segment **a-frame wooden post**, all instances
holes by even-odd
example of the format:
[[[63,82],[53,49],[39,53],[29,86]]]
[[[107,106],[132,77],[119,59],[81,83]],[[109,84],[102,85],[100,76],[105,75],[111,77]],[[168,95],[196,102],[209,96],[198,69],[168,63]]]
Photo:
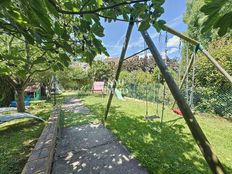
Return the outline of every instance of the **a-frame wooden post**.
[[[194,116],[190,108],[186,102],[179,89],[177,85],[171,75],[168,71],[167,67],[163,61],[161,56],[154,44],[147,31],[146,31],[141,32],[141,33],[153,56],[168,86],[180,109],[183,114],[183,116],[192,134],[202,153],[210,168],[213,173],[217,174],[221,174],[226,173],[226,172],[221,163],[217,157],[212,150],[210,144],[202,130]]]
[[[115,80],[113,82],[112,90],[110,92],[109,99],[108,97],[108,102],[106,107],[105,116],[105,120],[106,120],[108,115],[111,104],[113,97],[113,92],[115,89],[117,84],[116,84],[119,78],[122,66],[125,56],[128,45],[130,38],[131,34],[134,24],[133,20],[132,19],[130,23],[129,21],[129,24],[125,38],[125,39],[121,53],[117,69],[115,76]]]

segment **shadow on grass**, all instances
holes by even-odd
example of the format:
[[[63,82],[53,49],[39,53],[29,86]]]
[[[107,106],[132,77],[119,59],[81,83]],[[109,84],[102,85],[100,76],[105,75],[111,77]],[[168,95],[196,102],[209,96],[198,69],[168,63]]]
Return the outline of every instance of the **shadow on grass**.
[[[202,155],[197,148],[191,134],[183,130],[186,128],[180,123],[179,124],[177,119],[170,121],[162,123],[162,130],[160,127],[160,122],[156,121],[144,121],[143,116],[133,115],[129,115],[123,112],[119,112],[117,107],[111,107],[109,116],[107,122],[106,126],[111,129],[114,134],[121,140],[136,157],[141,163],[151,173],[211,173],[209,168]],[[95,114],[100,121],[104,116],[105,106],[100,103],[95,104],[86,106]],[[232,169],[224,165],[224,166],[229,173],[232,173]]]
[[[39,121],[37,121],[33,119],[21,119],[23,120],[18,120],[12,121],[8,123],[4,123],[4,125],[0,125],[0,173],[2,174],[7,173],[16,174],[21,173],[22,170],[28,158],[31,151],[35,145],[37,141],[37,139],[40,135],[42,131],[45,124]],[[47,120],[50,114],[50,111],[44,110],[40,110],[42,111],[36,113],[37,116],[39,116],[44,119]]]

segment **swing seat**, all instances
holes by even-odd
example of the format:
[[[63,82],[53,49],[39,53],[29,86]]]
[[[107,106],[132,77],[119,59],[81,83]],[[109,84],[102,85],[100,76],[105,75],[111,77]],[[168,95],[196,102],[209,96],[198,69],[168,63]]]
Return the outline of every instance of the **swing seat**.
[[[178,115],[183,116],[183,115],[180,109],[176,108],[172,110],[172,111]]]
[[[150,116],[147,116],[143,117],[147,120],[151,120],[158,119],[161,117],[154,115]]]

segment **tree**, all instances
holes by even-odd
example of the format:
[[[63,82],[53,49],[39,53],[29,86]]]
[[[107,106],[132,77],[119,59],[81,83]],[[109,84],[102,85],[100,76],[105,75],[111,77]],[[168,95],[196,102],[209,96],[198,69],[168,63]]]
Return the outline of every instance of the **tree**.
[[[85,70],[78,64],[73,63],[68,67],[65,68],[64,71],[61,71],[57,72],[57,76],[60,83],[64,89],[72,89],[77,90],[88,89],[91,79],[89,78],[87,70]]]
[[[204,0],[187,0],[186,4],[187,8],[184,17],[184,22],[188,25],[187,34],[190,37],[200,41],[203,45],[207,45],[207,44],[209,41],[217,39],[217,34],[215,30],[209,30],[202,33],[201,32],[202,23],[205,15],[201,12],[200,11],[201,7],[205,4]]]
[[[117,20],[126,21],[128,22],[132,20],[137,21],[141,21],[141,25],[139,26],[139,30],[147,30],[152,24],[158,31],[165,22],[158,19],[164,11],[161,6],[164,2],[164,0],[143,0],[125,1],[121,0],[116,3],[112,1],[102,1],[104,0],[92,1],[87,0],[81,1],[72,1],[40,0],[30,0],[26,1],[22,0],[11,0],[7,1],[0,1],[0,21],[1,33],[6,34],[12,38],[16,38],[23,41],[25,45],[25,57],[30,58],[29,53],[30,47],[34,46],[38,48],[43,52],[50,52],[50,55],[54,54],[58,54],[61,62],[67,66],[68,59],[71,56],[81,59],[91,64],[95,56],[102,53],[108,55],[100,40],[96,37],[104,37],[104,29],[100,22],[100,18],[104,18],[106,21],[111,22]],[[7,80],[14,86],[15,90],[17,85],[17,95],[21,102],[22,100],[22,91],[29,78],[25,79],[21,77],[20,83],[16,82],[10,78]],[[18,108],[19,111],[24,111],[23,102],[17,103],[21,109]],[[1,68],[6,70],[8,65],[2,65]],[[24,61],[24,72],[26,69],[27,65]],[[57,64],[60,69],[62,64]],[[22,76],[26,77],[26,73]]]
[[[213,64],[209,62],[209,60],[204,57],[204,55],[199,54],[201,55],[197,58],[196,65],[196,75],[197,85],[199,86],[206,87],[210,87],[215,86],[218,90],[231,88],[231,85],[229,81],[215,68]],[[208,46],[211,53],[216,59],[225,69],[229,74],[232,74],[232,56],[231,58],[232,52],[232,40],[230,39],[222,38],[222,39],[212,42]]]
[[[78,1],[74,2],[70,1],[40,0],[30,0],[26,1],[20,0],[12,0],[8,1],[0,1],[0,21],[1,33],[5,34],[14,39],[23,40],[25,47],[25,58],[23,63],[24,68],[19,70],[21,78],[15,77],[13,81],[8,74],[8,82],[17,89],[18,107],[18,111],[25,111],[23,100],[23,90],[32,75],[28,74],[34,74],[39,71],[25,73],[22,71],[28,70],[28,64],[25,60],[30,59],[30,47],[32,46],[36,47],[46,54],[50,53],[59,54],[60,61],[67,66],[68,58],[67,54],[77,57],[91,64],[95,56],[102,53],[107,54],[106,50],[103,46],[101,41],[96,37],[104,37],[103,33],[104,29],[100,22],[100,17],[104,18],[109,22],[116,20],[121,20],[116,18],[122,15],[124,21],[132,20],[128,17],[131,13],[134,19],[141,18],[142,21],[139,29],[142,30],[149,28],[151,23],[157,28],[165,21],[158,21],[158,17],[160,17],[163,12],[163,8],[161,6],[164,1],[162,0],[152,2],[147,0],[125,1],[112,2],[98,1]],[[9,73],[9,66],[2,63],[1,69],[6,70],[5,74]],[[62,64],[56,64],[61,70]],[[6,57],[5,52],[1,57]],[[47,58],[42,60],[48,62]],[[16,55],[13,60],[17,60]],[[4,59],[4,63],[9,60]],[[11,45],[9,40],[9,46]],[[10,56],[12,61],[12,55]]]
[[[14,36],[10,37],[4,35],[1,39],[1,45],[0,43],[1,48],[0,59],[0,75],[2,75],[8,84],[13,87],[16,92],[17,108],[18,112],[25,112],[24,99],[24,91],[28,84],[33,80],[33,76],[37,73],[40,73],[46,71],[51,68],[55,69],[53,70],[61,69],[71,60],[67,58],[65,54],[61,54],[52,53],[48,51],[42,51],[36,47],[30,46],[28,42],[24,40],[23,41],[16,38]],[[62,59],[62,57],[66,57]]]
[[[231,23],[232,15],[232,1],[230,0],[205,0],[206,3],[201,7],[200,11],[204,13],[205,16],[202,24],[203,26],[201,32],[203,33],[210,30],[219,28],[218,29],[218,34],[219,36],[223,36],[226,35],[227,32],[231,31],[232,27],[232,21]]]
[[[27,0],[29,1],[20,0],[0,1],[0,25],[3,30],[2,32],[16,36],[23,35],[28,40],[29,44],[36,44],[45,49],[52,49],[55,51],[58,49],[63,49],[67,52],[75,54],[79,58],[91,63],[96,55],[103,53],[107,55],[107,53],[100,40],[95,37],[104,37],[104,29],[100,22],[100,18],[104,18],[106,21],[111,22],[117,20],[129,22],[130,20],[141,21],[141,25],[139,26],[139,30],[147,30],[152,24],[158,31],[165,22],[158,19],[164,11],[162,7],[164,0],[133,0],[129,1],[119,0],[117,2],[100,0],[96,1],[88,0],[68,1],[60,0],[62,1],[50,0]]]
[[[204,57],[204,55],[200,55],[197,59],[196,63],[195,88],[195,94],[194,98],[196,109],[202,112],[208,112],[215,113],[221,116],[225,116],[230,117],[232,116],[232,110],[231,106],[232,100],[232,90],[231,83],[223,76],[218,71],[209,60]],[[225,69],[229,74],[232,74],[232,40],[230,39],[223,38],[213,42],[209,44],[209,50],[216,59]]]
[[[49,51],[58,52],[68,53],[70,56],[77,57],[91,63],[91,62],[97,54],[103,53],[107,54],[106,49],[102,45],[101,41],[95,37],[97,36],[102,37],[103,35],[103,28],[100,24],[100,19],[93,16],[77,17],[72,16],[63,14],[59,14],[53,4],[54,1],[49,2],[48,0],[30,0],[26,1],[22,0],[13,0],[9,1],[0,1],[0,21],[1,33],[4,33],[10,36],[13,36],[17,38],[26,40],[28,44],[36,46],[43,50]],[[73,4],[69,2],[64,5],[69,6]],[[72,6],[74,9],[76,8]]]
[[[108,64],[99,60],[98,61],[94,61],[93,64],[89,70],[89,72],[88,72],[90,77],[95,81],[109,81],[107,80],[112,79],[113,75],[113,68]]]
[[[231,7],[231,0],[187,0],[186,4],[187,8],[184,16],[184,20],[185,22],[188,26],[187,35],[188,35],[193,38],[200,41],[203,44],[207,46],[208,42],[219,39],[220,36],[230,37],[231,35],[231,14],[232,16]]]

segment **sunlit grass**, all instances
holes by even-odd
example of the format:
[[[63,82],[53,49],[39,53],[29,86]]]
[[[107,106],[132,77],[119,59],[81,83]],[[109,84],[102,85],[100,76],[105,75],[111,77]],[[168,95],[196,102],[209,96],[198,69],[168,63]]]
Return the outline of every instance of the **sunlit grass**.
[[[0,125],[0,174],[17,174],[21,172],[27,160],[29,155],[42,131],[42,130],[45,125],[46,124],[32,119],[21,119],[17,120],[14,120]],[[40,117],[46,120],[48,119],[52,108],[52,104],[44,100],[42,101],[35,101],[31,102],[31,106],[27,110],[27,111]]]

